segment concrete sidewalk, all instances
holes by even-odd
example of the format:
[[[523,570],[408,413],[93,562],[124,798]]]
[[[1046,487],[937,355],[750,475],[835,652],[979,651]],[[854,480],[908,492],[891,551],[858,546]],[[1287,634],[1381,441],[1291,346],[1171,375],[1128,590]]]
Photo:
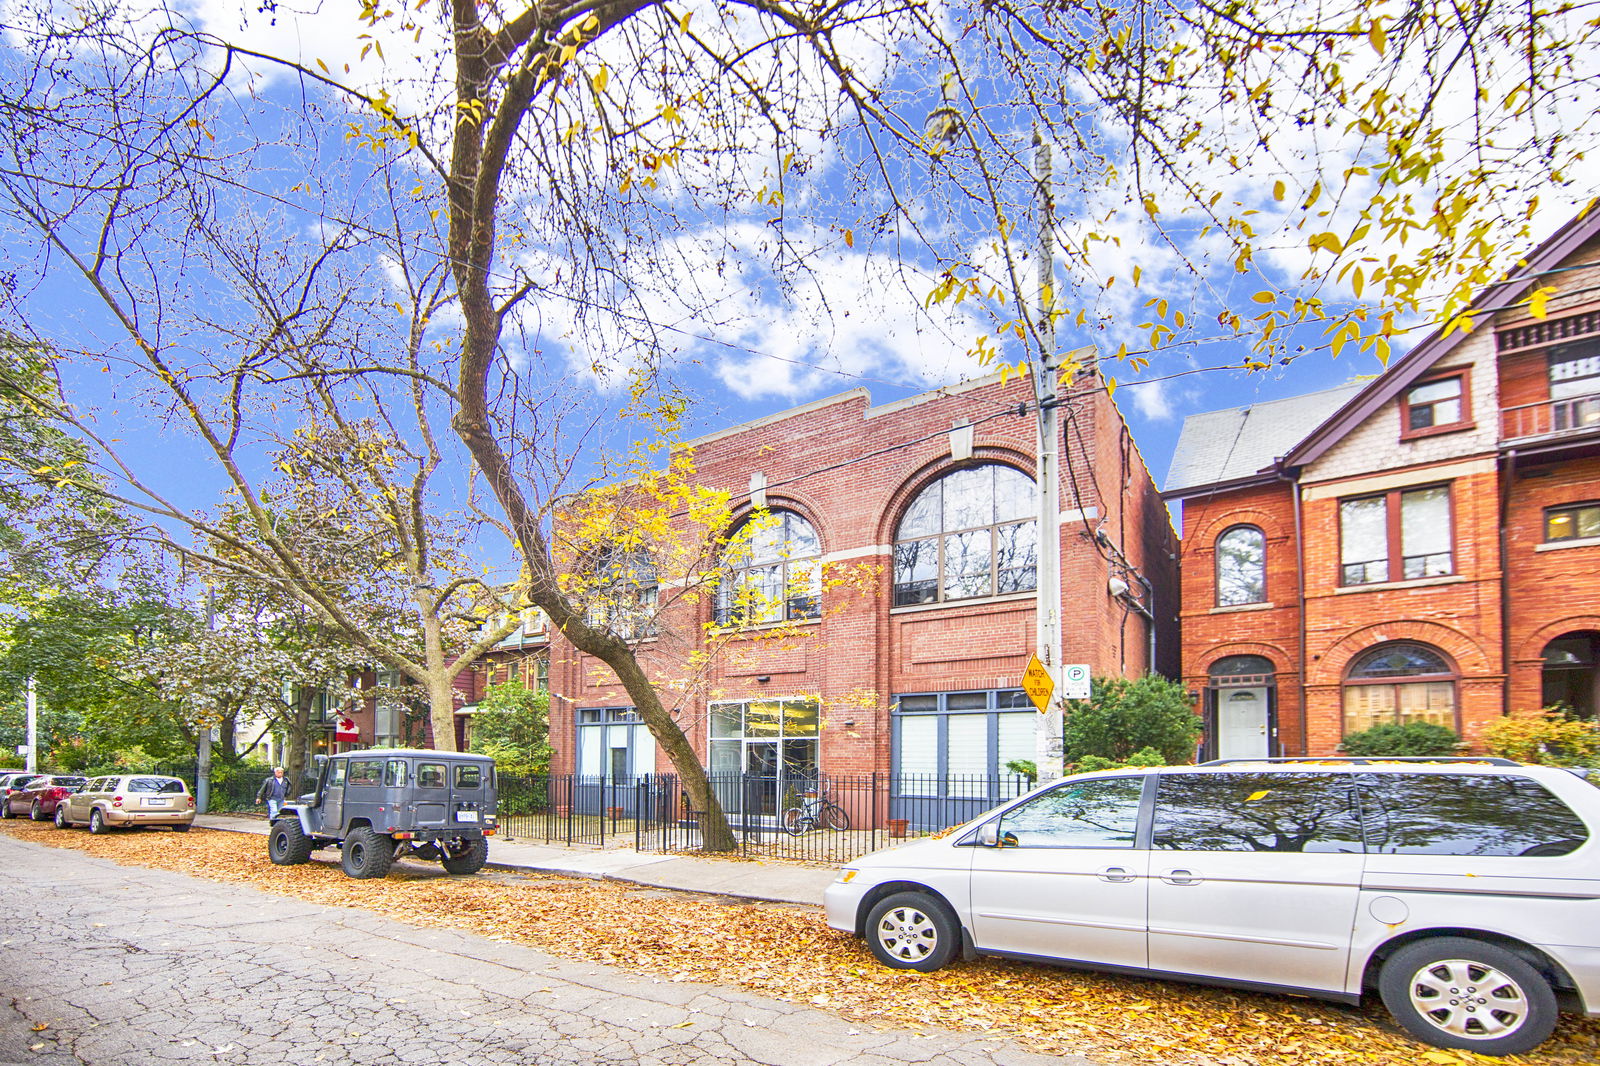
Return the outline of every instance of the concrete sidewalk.
[[[835,879],[838,870],[772,861],[714,858],[639,852],[631,848],[596,848],[570,847],[496,838],[491,841],[489,865],[494,868],[623,881],[648,886],[769,901],[820,906],[824,889]],[[208,814],[196,817],[195,825],[210,829],[267,835],[267,822],[261,816]]]

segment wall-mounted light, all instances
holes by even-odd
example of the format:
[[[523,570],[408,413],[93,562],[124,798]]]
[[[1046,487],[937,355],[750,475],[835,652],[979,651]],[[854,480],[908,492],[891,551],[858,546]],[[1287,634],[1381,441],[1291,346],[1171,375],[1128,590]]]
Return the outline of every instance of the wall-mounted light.
[[[1200,697],[1200,691],[1191,688],[1187,693],[1188,698],[1191,703],[1197,702]]]
[[[770,681],[770,675],[760,675],[755,678],[758,683],[766,683]]]
[[[1123,595],[1128,592],[1129,586],[1127,582],[1120,577],[1112,576],[1108,582],[1108,590],[1111,596],[1118,597]]]

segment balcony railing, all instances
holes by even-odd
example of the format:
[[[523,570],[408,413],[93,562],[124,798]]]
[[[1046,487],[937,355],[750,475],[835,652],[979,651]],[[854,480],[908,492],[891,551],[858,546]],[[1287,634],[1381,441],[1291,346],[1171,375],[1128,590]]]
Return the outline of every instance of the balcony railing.
[[[1551,400],[1502,409],[1501,440],[1506,441],[1578,433],[1600,429],[1600,396],[1588,396]]]

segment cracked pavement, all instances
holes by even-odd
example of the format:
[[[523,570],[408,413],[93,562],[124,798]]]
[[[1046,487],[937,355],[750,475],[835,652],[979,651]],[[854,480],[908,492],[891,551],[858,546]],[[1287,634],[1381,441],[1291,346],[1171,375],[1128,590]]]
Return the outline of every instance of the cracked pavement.
[[[457,931],[415,927],[368,912],[333,909],[171,872],[119,865],[75,851],[47,848],[0,834],[0,869],[7,871],[9,912],[0,944],[0,1066],[115,1066],[197,1062],[284,1066],[350,1063],[377,1066],[431,1063],[635,1063],[644,1066],[761,1064],[765,1066],[981,1066],[1059,1066],[1088,1060],[1031,1054],[998,1037],[943,1031],[874,1030],[819,1011],[730,989],[634,976],[605,966],[567,961],[533,950]]]

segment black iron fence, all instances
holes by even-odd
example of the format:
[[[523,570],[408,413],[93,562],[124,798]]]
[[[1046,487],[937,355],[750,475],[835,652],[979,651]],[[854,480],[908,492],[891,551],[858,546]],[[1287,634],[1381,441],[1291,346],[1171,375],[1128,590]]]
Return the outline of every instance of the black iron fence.
[[[787,781],[757,774],[709,774],[712,794],[717,797],[737,852],[746,857],[839,864],[896,842],[957,825],[1026,790],[1031,782],[1019,775],[920,775],[869,773]],[[641,851],[683,852],[704,850],[710,814],[696,806],[674,775],[651,775],[622,781],[576,775],[516,776],[500,776],[500,828],[504,838],[573,845],[631,845]]]
[[[876,773],[785,779],[759,774],[710,774],[709,783],[720,804],[736,853],[745,857],[839,864],[883,847],[960,824],[1029,789],[1032,781],[1020,775],[945,775]],[[640,851],[691,852],[705,849],[708,812],[697,808],[674,775],[653,775],[623,779],[564,774],[530,776],[499,774],[499,833],[503,839],[575,846],[630,846]],[[254,800],[268,772],[213,766],[209,810],[219,813],[260,811]],[[155,766],[151,771],[180,777],[194,785],[196,768],[190,763]],[[313,790],[315,779],[309,771],[300,792]]]

